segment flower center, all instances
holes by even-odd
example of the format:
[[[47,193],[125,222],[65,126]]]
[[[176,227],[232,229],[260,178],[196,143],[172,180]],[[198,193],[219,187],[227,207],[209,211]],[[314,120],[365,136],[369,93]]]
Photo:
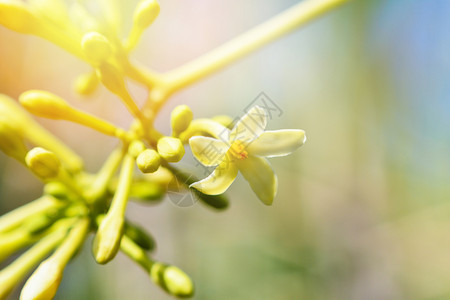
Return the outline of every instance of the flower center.
[[[234,142],[233,143],[230,148],[230,154],[234,157],[240,160],[242,160],[248,157],[248,153],[245,149],[245,145],[240,141],[239,140]]]

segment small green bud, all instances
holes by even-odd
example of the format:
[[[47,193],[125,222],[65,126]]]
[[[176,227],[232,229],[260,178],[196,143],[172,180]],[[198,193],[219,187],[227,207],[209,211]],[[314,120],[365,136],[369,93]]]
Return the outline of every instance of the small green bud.
[[[187,274],[186,274],[180,269],[174,266],[171,266],[160,263],[154,263],[151,268],[150,273],[151,278],[156,284],[160,286],[169,293],[177,297],[191,297],[194,293],[194,286],[192,281]]]
[[[154,249],[155,247],[155,242],[153,238],[142,228],[134,224],[133,224],[126,222],[125,225],[125,232],[124,234],[130,238],[139,246],[145,250],[149,251]]]
[[[92,64],[96,66],[106,61],[111,55],[113,51],[111,44],[106,37],[97,32],[89,32],[84,35],[82,39],[81,46],[83,50],[87,60]]]
[[[132,141],[128,149],[128,153],[134,158],[138,157],[140,153],[141,153],[146,149],[145,144],[141,141],[137,140],[133,140],[135,141]]]
[[[143,180],[141,181],[136,181],[132,183],[129,196],[141,202],[147,202],[152,201],[159,200],[165,195],[166,188],[156,182]]]
[[[160,7],[157,1],[155,0],[147,0],[139,3],[134,13],[133,19],[135,26],[142,30],[146,28],[152,24],[157,17],[160,11]]]
[[[0,150],[4,152],[7,155],[15,158],[19,160],[19,161],[23,161],[27,151],[26,147],[23,140],[22,136],[18,130],[12,126],[10,121],[2,117],[0,120]]]
[[[146,150],[142,152],[137,156],[136,163],[139,169],[144,173],[152,173],[156,171],[157,171],[160,166],[161,162],[160,159],[160,155],[154,150],[150,149],[146,149]]]
[[[19,96],[19,101],[22,105],[25,108],[31,113],[37,116],[46,118],[55,119],[64,119],[64,116],[68,114],[71,110],[71,108],[67,102],[61,98],[52,93],[46,91],[34,90],[30,90],[23,93]]]
[[[38,268],[27,281],[21,292],[20,300],[30,300],[34,299],[51,300],[55,295],[61,281],[63,274],[63,269],[60,264],[50,259],[40,264]]]
[[[58,176],[61,164],[59,160],[54,153],[39,147],[35,147],[26,154],[25,160],[27,165],[34,174],[43,179],[54,178]]]
[[[90,73],[82,74],[75,80],[74,84],[74,88],[77,93],[85,96],[90,95],[95,91],[99,84],[99,80],[96,74],[97,73],[92,72]]]
[[[42,232],[47,229],[54,223],[55,219],[53,218],[49,215],[45,213],[43,213],[31,217],[24,222],[23,227],[26,231],[33,235],[38,234]]]
[[[109,64],[105,63],[97,67],[96,72],[97,76],[106,88],[113,93],[117,95],[122,96],[126,92],[126,88],[124,78],[122,74],[113,66]]]
[[[62,183],[57,181],[47,183],[44,187],[44,193],[53,197],[59,200],[65,200],[69,199],[71,193],[67,186]]]
[[[160,139],[159,138],[157,145],[157,149],[159,154],[168,162],[177,162],[181,160],[185,153],[185,150],[182,143],[180,139],[171,137],[164,137]]]
[[[99,264],[105,264],[113,259],[119,250],[120,244],[124,229],[124,219],[113,214],[108,214],[102,219],[93,243],[93,251],[95,259]]]
[[[171,116],[171,125],[173,132],[174,135],[177,136],[188,128],[190,124],[193,119],[193,114],[190,108],[186,105],[179,105],[172,111]]]

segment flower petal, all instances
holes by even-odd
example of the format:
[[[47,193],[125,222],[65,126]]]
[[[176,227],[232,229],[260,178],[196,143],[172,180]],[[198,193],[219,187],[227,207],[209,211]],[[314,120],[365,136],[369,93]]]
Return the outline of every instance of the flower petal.
[[[233,182],[237,176],[238,170],[236,164],[232,162],[227,159],[225,159],[208,177],[200,181],[194,183],[189,186],[194,188],[205,194],[212,195],[216,195],[224,193]]]
[[[264,130],[267,124],[267,120],[268,118],[266,110],[265,110],[259,106],[254,106],[239,120],[230,133],[230,142],[233,142],[237,140],[248,144],[260,135]]]
[[[289,154],[298,148],[303,145],[306,140],[305,132],[302,130],[289,129],[285,130],[266,131],[261,134],[258,138],[248,145],[247,150],[249,154],[260,156],[272,157],[288,155]]]
[[[276,194],[277,190],[277,178],[269,163],[265,158],[249,155],[249,157],[245,159],[236,161],[239,169],[239,170],[247,181],[248,181],[252,189],[258,197],[263,203],[267,205],[271,205]]]
[[[196,136],[189,139],[189,143],[194,156],[201,163],[206,166],[214,166],[219,165],[224,158],[229,148],[225,143],[217,139],[206,137],[200,136]]]

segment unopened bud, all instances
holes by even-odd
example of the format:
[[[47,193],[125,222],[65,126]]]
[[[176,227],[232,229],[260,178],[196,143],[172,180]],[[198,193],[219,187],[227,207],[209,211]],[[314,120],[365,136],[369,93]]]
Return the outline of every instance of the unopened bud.
[[[0,120],[0,150],[4,152],[7,155],[16,158],[22,162],[26,154],[27,150],[22,137],[20,131],[16,129],[8,119],[2,117]]]
[[[87,60],[93,65],[97,66],[106,61],[111,55],[113,51],[111,44],[106,37],[97,32],[89,32],[84,35],[82,39],[81,46],[83,50]]]
[[[142,181],[133,182],[130,188],[130,197],[140,202],[149,202],[159,200],[163,197],[166,190],[161,184],[151,181],[142,180]]]
[[[55,178],[59,173],[60,167],[61,165],[59,160],[54,153],[39,147],[36,147],[29,151],[25,157],[25,161],[30,170],[39,177],[43,179]]]
[[[50,259],[40,264],[38,268],[27,281],[23,288],[21,292],[20,300],[35,300],[33,299],[51,300],[55,295],[61,281],[63,274],[63,269],[60,264]]]
[[[53,218],[49,215],[45,213],[43,213],[31,217],[26,220],[22,225],[23,229],[33,235],[38,234],[42,232],[47,229],[54,223],[55,219]]]
[[[151,25],[157,17],[160,11],[160,7],[158,2],[155,0],[147,0],[139,3],[135,10],[133,19],[134,23],[134,27],[135,26],[141,29],[144,29]]]
[[[128,149],[128,153],[133,157],[135,158],[139,156],[146,148],[144,143],[143,142],[138,140],[134,140],[130,145]]]
[[[66,101],[59,97],[49,92],[36,90],[31,90],[20,94],[19,99],[20,103],[31,113],[37,116],[53,119],[64,119],[64,116],[67,115],[71,108]]]
[[[56,181],[52,182],[48,182],[44,187],[44,193],[53,197],[59,200],[67,200],[70,196],[71,192],[69,190],[67,186],[60,182]]]
[[[125,232],[124,234],[130,238],[138,245],[145,250],[153,250],[155,247],[155,242],[153,238],[143,229],[135,224],[125,223]]]
[[[160,263],[154,263],[150,271],[150,275],[153,281],[160,286],[169,293],[177,297],[191,297],[194,293],[194,286],[192,281],[187,274],[186,274],[180,269],[174,266],[170,266]]]
[[[88,73],[80,75],[75,81],[74,86],[75,91],[79,94],[82,95],[86,95],[84,96],[90,95],[95,91],[99,84],[99,80],[96,74],[97,73],[91,72],[93,73]]]
[[[171,125],[173,132],[176,136],[187,129],[189,126],[193,118],[193,114],[190,108],[186,105],[179,105],[172,111],[171,116]]]
[[[157,149],[160,156],[164,158],[167,162],[177,162],[181,160],[185,153],[185,151],[182,143],[180,139],[171,137],[164,137],[160,139],[159,138],[157,145]]]
[[[96,234],[93,244],[93,251],[95,259],[99,264],[105,264],[114,258],[118,251],[120,246],[120,244],[124,229],[124,220],[122,217],[112,214],[108,214],[102,220]]]
[[[146,150],[140,153],[137,158],[136,163],[139,169],[144,173],[152,173],[156,171],[157,171],[160,166],[161,162],[160,161],[160,155],[154,150],[150,149],[146,149]]]
[[[109,64],[102,64],[96,69],[97,75],[105,87],[113,93],[117,95],[122,96],[126,90],[125,83],[124,79],[121,73],[113,66]]]

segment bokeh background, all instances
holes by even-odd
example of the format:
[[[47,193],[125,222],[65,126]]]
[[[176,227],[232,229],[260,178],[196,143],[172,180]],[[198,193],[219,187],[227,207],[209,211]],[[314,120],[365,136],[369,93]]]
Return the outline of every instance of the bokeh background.
[[[232,204],[226,211],[216,212],[199,204],[183,209],[168,201],[149,207],[131,203],[127,215],[141,224],[153,234],[159,244],[154,258],[178,265],[192,276],[196,284],[196,299],[350,299],[435,300],[450,299],[450,34],[450,2],[445,0],[362,0],[349,3],[174,96],[158,118],[158,128],[169,134],[169,112],[180,103],[190,104],[196,117],[208,117],[224,113],[238,118],[260,92],[265,92],[283,111],[282,116],[271,118],[269,129],[300,128],[306,130],[308,138],[306,145],[290,156],[270,160],[279,177],[279,192],[272,208],[262,205],[241,177],[227,192]],[[167,71],[200,55],[295,4],[292,0],[167,1],[161,1],[161,13],[132,57],[159,71]],[[117,98],[102,88],[91,98],[85,99],[73,93],[72,82],[77,75],[90,70],[87,65],[45,41],[0,28],[0,92],[15,97],[29,89],[44,89],[63,96],[74,105],[94,113],[125,127],[132,120]],[[153,285],[141,269],[122,255],[106,266],[98,266],[92,259],[89,243],[66,271],[57,299],[171,299],[165,293]],[[73,124],[39,119],[42,124],[70,145],[86,159],[89,171],[96,171],[115,144],[114,140]],[[0,154],[0,212],[4,213],[39,196],[43,186],[19,164]],[[135,1],[123,1],[123,13],[129,21]],[[143,100],[146,94],[138,86],[130,86],[136,98]],[[188,166],[194,163],[188,152],[184,164]]]

